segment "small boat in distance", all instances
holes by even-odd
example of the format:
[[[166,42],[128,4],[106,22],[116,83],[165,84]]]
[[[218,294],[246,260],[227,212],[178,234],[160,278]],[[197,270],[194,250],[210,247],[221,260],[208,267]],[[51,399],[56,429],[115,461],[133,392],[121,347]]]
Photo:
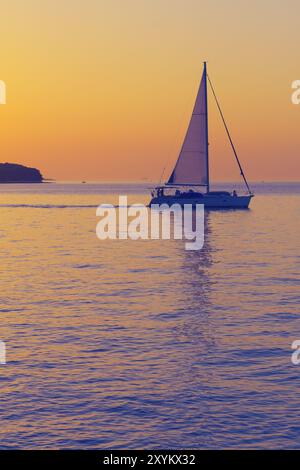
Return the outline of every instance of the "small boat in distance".
[[[251,199],[254,195],[251,191],[245,176],[232,140],[221,109],[211,82],[207,73],[206,61],[204,63],[204,69],[199,89],[191,118],[180,153],[173,171],[168,181],[163,185],[158,185],[152,192],[152,198],[149,205],[158,204],[164,204],[171,205],[176,203],[181,205],[188,204],[204,204],[205,208],[217,208],[244,209],[248,208]],[[208,133],[207,90],[207,82],[208,80],[223,122],[231,146],[247,190],[247,194],[239,196],[235,190],[231,193],[226,191],[210,191],[209,170]],[[205,190],[201,191],[202,186]]]

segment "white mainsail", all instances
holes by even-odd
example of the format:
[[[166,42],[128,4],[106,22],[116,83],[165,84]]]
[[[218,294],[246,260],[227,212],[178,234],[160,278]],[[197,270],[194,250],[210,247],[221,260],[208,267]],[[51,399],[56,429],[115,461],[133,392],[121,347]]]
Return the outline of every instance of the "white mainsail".
[[[207,87],[206,64],[204,64],[204,69],[200,85],[192,115],[182,147],[176,164],[167,184],[177,185],[198,185],[209,186],[208,175],[208,129],[207,106]]]

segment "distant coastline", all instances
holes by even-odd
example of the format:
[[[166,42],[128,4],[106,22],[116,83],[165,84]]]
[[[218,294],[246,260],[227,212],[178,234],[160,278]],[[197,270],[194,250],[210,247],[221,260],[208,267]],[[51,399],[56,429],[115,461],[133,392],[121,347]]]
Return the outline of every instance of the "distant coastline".
[[[7,184],[15,183],[41,183],[45,182],[45,181],[39,169],[27,167],[19,164],[9,163],[0,163],[0,183],[9,183]]]

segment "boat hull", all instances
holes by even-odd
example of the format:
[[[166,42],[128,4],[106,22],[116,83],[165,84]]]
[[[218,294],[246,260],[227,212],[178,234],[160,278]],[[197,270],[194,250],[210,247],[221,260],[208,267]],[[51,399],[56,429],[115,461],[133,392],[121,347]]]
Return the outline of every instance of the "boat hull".
[[[251,199],[253,195],[238,196],[234,196],[230,194],[220,195],[215,195],[205,194],[200,197],[196,195],[192,197],[188,197],[172,195],[157,196],[152,198],[150,202],[149,207],[153,205],[157,205],[165,204],[169,206],[176,204],[183,206],[187,204],[195,206],[197,204],[203,204],[206,209],[248,209]]]

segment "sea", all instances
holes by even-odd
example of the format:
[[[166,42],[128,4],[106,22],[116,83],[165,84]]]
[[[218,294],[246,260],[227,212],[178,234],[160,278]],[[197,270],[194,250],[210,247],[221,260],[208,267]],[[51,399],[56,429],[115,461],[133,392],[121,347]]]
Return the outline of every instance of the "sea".
[[[299,234],[300,183],[255,183],[251,186],[255,193],[249,210],[205,211],[205,240],[202,250],[187,251],[183,240],[99,240],[96,235],[96,206],[106,203],[118,206],[119,195],[128,195],[128,203],[148,203],[151,184],[62,183],[0,185],[0,339],[6,350],[6,363],[0,364],[0,449],[283,449],[300,448],[300,366],[292,362],[292,344],[300,338],[300,238]],[[232,189],[233,185],[226,183],[212,189]]]

